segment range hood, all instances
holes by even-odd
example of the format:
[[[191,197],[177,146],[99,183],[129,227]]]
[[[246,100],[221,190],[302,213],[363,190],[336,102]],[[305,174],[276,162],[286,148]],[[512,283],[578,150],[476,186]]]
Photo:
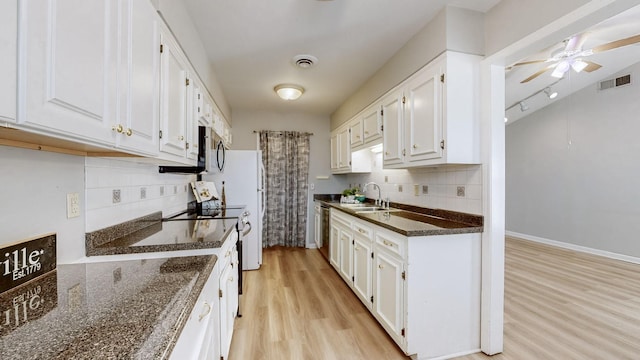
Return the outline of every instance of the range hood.
[[[208,172],[210,147],[210,128],[203,126],[198,126],[198,154],[196,166],[159,166],[159,173],[191,174],[200,174]]]

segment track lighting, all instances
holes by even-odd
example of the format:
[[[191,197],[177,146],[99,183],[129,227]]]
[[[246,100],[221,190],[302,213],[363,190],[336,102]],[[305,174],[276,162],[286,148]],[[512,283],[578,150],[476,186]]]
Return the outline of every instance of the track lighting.
[[[544,92],[547,96],[549,99],[553,99],[557,97],[558,93],[554,91],[553,93],[550,87],[546,87],[544,90]]]
[[[523,112],[529,110],[529,106],[523,101],[522,100],[519,104],[520,106],[520,110]]]

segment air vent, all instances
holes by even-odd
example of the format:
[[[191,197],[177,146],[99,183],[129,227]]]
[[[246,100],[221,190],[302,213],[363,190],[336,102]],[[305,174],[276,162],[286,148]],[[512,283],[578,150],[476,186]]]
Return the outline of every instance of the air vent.
[[[610,79],[602,81],[599,84],[599,90],[606,90],[611,88],[618,87],[626,85],[631,84],[631,80],[630,74],[625,75],[614,79]]]
[[[316,63],[317,65],[318,60],[317,58],[311,55],[298,55],[294,57],[293,57],[292,61],[294,65],[298,67],[303,69],[307,69],[313,67]]]

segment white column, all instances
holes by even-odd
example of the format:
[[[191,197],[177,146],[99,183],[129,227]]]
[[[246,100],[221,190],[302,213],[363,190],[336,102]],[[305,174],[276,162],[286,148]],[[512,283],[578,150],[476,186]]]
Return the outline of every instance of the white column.
[[[505,225],[505,126],[504,119],[505,97],[505,77],[504,67],[490,64],[486,59],[481,65],[481,148],[483,168],[483,197],[484,231],[482,237],[482,288],[481,311],[481,348],[484,353],[492,355],[503,351],[504,291],[504,247]]]

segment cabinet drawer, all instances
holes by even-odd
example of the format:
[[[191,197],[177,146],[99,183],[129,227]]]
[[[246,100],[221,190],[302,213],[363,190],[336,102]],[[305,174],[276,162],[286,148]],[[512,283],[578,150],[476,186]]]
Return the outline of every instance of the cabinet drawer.
[[[354,235],[356,235],[364,237],[368,239],[372,239],[372,236],[373,232],[371,227],[363,223],[359,222],[354,222],[353,225],[353,229]]]
[[[342,215],[340,211],[331,209],[330,216],[330,220],[333,222],[337,222],[346,227],[351,228],[351,222],[352,224],[351,217],[348,215]]]
[[[379,230],[376,231],[375,240],[377,246],[382,248],[388,251],[396,254],[402,258],[404,258],[406,253],[406,239],[398,236],[392,233],[385,231]]]

